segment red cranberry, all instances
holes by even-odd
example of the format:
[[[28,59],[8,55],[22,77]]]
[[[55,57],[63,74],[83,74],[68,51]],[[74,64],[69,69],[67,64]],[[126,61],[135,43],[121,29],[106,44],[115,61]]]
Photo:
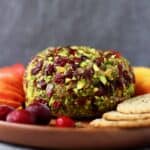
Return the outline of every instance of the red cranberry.
[[[81,58],[77,57],[74,57],[73,59],[75,63],[80,63],[81,62]]]
[[[121,53],[115,50],[110,50],[113,55],[115,55],[115,58],[120,58],[121,57]]]
[[[70,78],[74,77],[73,76],[73,71],[71,69],[67,71],[65,75],[65,77]]]
[[[51,116],[50,110],[48,106],[44,104],[40,103],[34,103],[32,104],[27,107],[26,106],[26,111],[30,112],[35,118],[36,123],[39,124],[44,124],[42,125],[47,124],[48,124],[50,120]]]
[[[48,75],[52,75],[53,71],[54,73],[55,71],[54,65],[49,64],[45,69],[45,74]]]
[[[6,120],[8,122],[20,123],[25,124],[34,124],[35,123],[35,119],[33,115],[29,112],[25,110],[21,109],[23,110],[15,110],[8,114]]]
[[[119,77],[121,77],[123,74],[123,69],[122,64],[118,64]]]
[[[15,109],[14,108],[10,106],[4,105],[0,105],[0,120],[6,120],[6,116],[11,112]]]
[[[94,74],[94,72],[92,68],[88,69],[86,69],[83,74],[83,77],[87,79],[91,79],[93,74]]]
[[[64,83],[64,76],[61,74],[56,74],[55,77],[54,81],[56,81],[54,82],[60,84]]]
[[[43,61],[42,60],[40,61],[36,64],[35,68],[32,69],[31,72],[32,75],[36,75],[41,69],[43,65]]]
[[[75,122],[70,118],[66,116],[63,116],[56,119],[56,127],[74,127],[75,126]]]
[[[55,64],[61,66],[65,66],[66,62],[67,64],[68,59],[64,57],[57,57],[55,60]]]
[[[99,66],[102,65],[100,64],[104,62],[104,57],[99,57],[95,59],[96,64]]]
[[[44,79],[42,80],[37,82],[37,84],[40,88],[44,90],[46,88],[47,84]]]
[[[69,46],[65,47],[69,50],[69,54],[71,55],[75,55],[76,52],[77,51]]]
[[[123,75],[125,79],[127,82],[131,82],[132,80],[129,75],[127,71],[125,71],[127,70],[123,71]]]
[[[55,101],[53,104],[53,108],[57,110],[62,106],[62,102],[59,101]]]

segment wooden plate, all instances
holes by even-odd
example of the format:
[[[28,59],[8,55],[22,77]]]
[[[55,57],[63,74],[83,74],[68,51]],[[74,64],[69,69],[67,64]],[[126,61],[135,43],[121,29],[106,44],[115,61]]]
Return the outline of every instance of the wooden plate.
[[[94,128],[58,128],[47,126],[26,125],[11,123],[0,121],[0,141],[16,144],[27,146],[30,146],[44,148],[98,148],[126,148],[138,146],[144,146],[150,144],[149,142],[150,136],[150,128],[141,128],[129,129],[107,128],[98,128],[100,129]]]

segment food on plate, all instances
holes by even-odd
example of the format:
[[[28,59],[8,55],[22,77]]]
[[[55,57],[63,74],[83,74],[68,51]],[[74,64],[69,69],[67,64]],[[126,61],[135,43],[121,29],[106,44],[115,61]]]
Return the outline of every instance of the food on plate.
[[[0,105],[4,104],[15,107],[16,108],[20,106],[24,103],[25,99],[25,97],[23,87],[23,79],[25,68],[22,64],[13,64],[15,65],[0,68]]]
[[[91,122],[90,121],[90,126],[95,127],[112,127],[127,128],[133,128],[138,127],[136,128],[141,127],[149,127],[150,125],[150,119],[144,119],[146,120],[141,119],[140,121],[140,119],[136,120],[124,121],[114,121],[106,120],[102,118],[103,119],[96,119]]]
[[[15,108],[17,108],[21,106],[22,105],[21,102],[10,99],[6,98],[8,99],[2,98],[0,98],[0,105],[4,105],[3,104],[14,107]]]
[[[75,127],[75,121],[70,118],[66,116],[63,116],[56,119],[56,127]]]
[[[8,122],[18,123],[27,124],[34,124],[35,123],[35,119],[34,115],[33,115],[29,112],[27,110],[21,109],[20,110],[16,110],[11,112],[7,115],[6,120]]]
[[[145,127],[150,126],[150,94],[145,94],[143,95],[131,98],[117,105],[117,111],[113,111],[107,112],[103,114],[102,118],[91,121],[90,125],[94,127],[120,127],[124,128],[141,127]]]
[[[140,67],[134,67],[135,78],[136,80],[135,89],[136,95],[142,95],[140,94],[150,93],[150,68],[146,67],[142,67],[138,66]]]
[[[141,119],[139,120],[146,119],[150,119],[150,113],[146,113],[134,114],[127,114],[121,113],[117,111],[109,111],[111,112],[107,112],[103,114],[102,118],[107,119],[105,120],[115,121],[119,121],[124,120],[128,121],[133,120],[137,120]]]
[[[11,112],[15,109],[14,108],[10,106],[4,105],[0,105],[0,120],[4,120],[5,121],[6,120],[6,116]]]
[[[8,84],[2,80],[0,80],[0,89],[2,89],[6,91],[9,90],[7,91],[11,91],[19,94],[20,95],[24,96],[24,92],[19,88],[17,88],[14,86],[10,84]]]
[[[131,113],[135,114],[140,113],[150,113],[150,93],[148,94],[146,94],[134,97],[127,100],[121,103],[117,106],[117,110],[118,112],[130,114]]]
[[[37,102],[32,103],[34,104],[30,104],[27,108],[26,106],[26,110],[33,114],[35,116],[36,120],[36,124],[44,124],[42,125],[47,124],[50,122],[51,117],[51,113],[49,107],[45,104],[44,104]]]
[[[24,102],[25,100],[24,96],[23,96],[16,92],[9,90],[5,90],[0,88],[0,99],[7,99],[5,100],[10,99],[11,99],[15,101]]]
[[[50,109],[52,115],[58,117],[63,115],[71,117],[78,118],[93,117],[98,116],[102,113],[115,108],[118,103],[134,95],[134,75],[130,64],[119,52],[112,50],[103,51],[88,47],[82,46],[67,46],[69,47],[64,47],[48,48],[41,52],[36,55],[31,61],[28,65],[26,71],[24,81],[24,87],[27,99],[26,104],[27,106],[37,100],[43,100],[47,102]]]

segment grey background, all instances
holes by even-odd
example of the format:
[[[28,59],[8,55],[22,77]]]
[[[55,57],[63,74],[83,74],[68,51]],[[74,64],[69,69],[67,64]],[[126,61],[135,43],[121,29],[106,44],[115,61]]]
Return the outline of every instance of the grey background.
[[[132,63],[134,65],[143,65],[150,66],[150,61],[149,57],[150,53],[150,0],[0,0],[0,66],[18,62],[26,63],[30,60],[31,56],[35,54],[39,51],[49,46],[62,45],[69,45],[73,44],[82,45],[87,45],[102,49],[113,48],[120,50]]]

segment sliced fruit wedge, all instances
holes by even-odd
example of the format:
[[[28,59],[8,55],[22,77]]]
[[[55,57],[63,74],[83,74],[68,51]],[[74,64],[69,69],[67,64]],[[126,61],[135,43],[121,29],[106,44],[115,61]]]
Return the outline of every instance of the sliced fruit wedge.
[[[1,98],[0,99],[0,105],[4,104],[10,106],[14,107],[15,108],[16,108],[22,105],[21,104],[21,103],[17,101],[15,101],[11,99],[6,99],[8,100]]]
[[[7,102],[7,99],[12,99],[12,100],[20,102],[24,102],[25,100],[25,98],[21,95],[15,92],[3,89],[0,87],[0,99],[5,99]]]
[[[0,88],[4,89],[15,92],[23,96],[24,96],[24,91],[19,88],[17,88],[14,86],[5,82],[0,80]]]

